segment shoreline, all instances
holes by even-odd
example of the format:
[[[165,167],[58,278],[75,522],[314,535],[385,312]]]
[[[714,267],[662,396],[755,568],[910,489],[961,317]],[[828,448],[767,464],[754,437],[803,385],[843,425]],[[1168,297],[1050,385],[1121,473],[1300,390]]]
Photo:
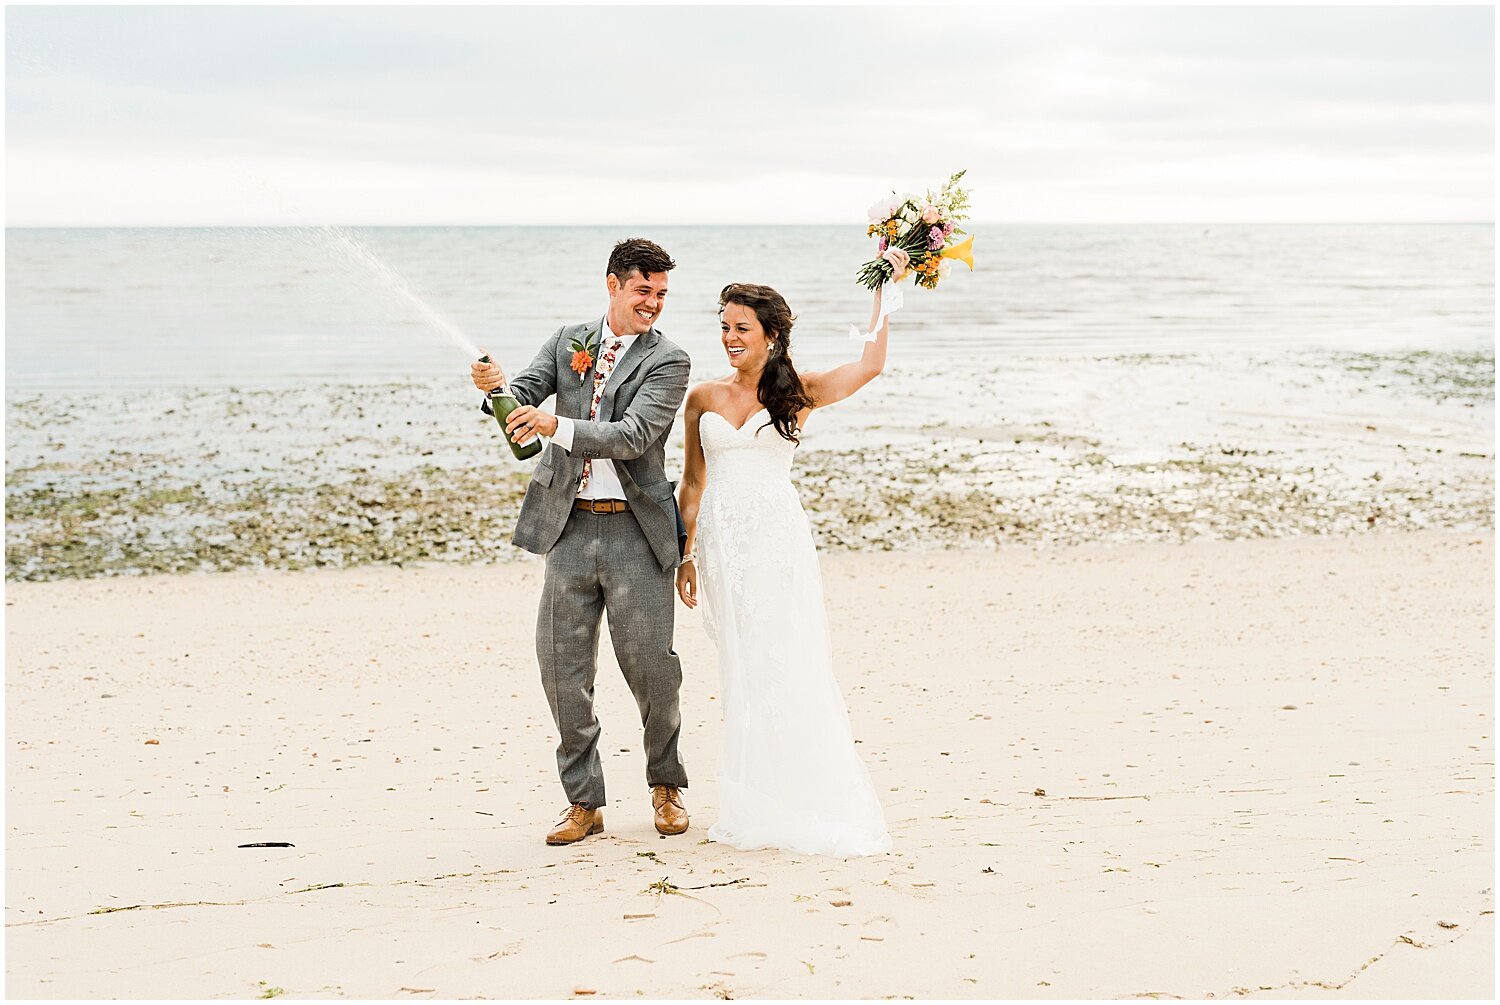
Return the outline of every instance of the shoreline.
[[[598,700],[609,793],[605,834],[559,850],[541,843],[560,806],[548,716],[531,652],[538,563],[179,575],[7,584],[8,994],[17,997],[358,997],[659,998],[702,997],[1490,997],[1493,993],[1494,533],[1424,532],[1226,542],[826,554],[821,558],[837,669],[861,751],[884,801],[896,848],[871,860],[833,860],[702,843],[714,815],[718,728],[715,659],[696,612],[677,611],[691,830],[680,840],[652,832],[635,707],[603,643]],[[295,848],[240,849],[255,841],[290,841]]]
[[[857,399],[819,414],[794,462],[793,475],[823,550],[882,551],[934,547],[1255,538],[1433,529],[1488,529],[1494,526],[1493,353],[1313,353],[1227,362],[1211,353],[1006,360],[974,375],[971,389],[955,394],[951,364],[901,362]],[[121,574],[504,560],[530,467],[509,461],[496,427],[453,382],[267,390],[149,390],[120,396],[104,411],[76,394],[7,396],[6,575],[9,581]],[[683,431],[678,422],[668,452],[680,459]]]
[[[1487,533],[1494,529],[1493,483],[1481,480],[1458,488],[1399,482],[1338,493],[1320,485],[1317,469],[1281,470],[1231,457],[1201,457],[1119,466],[1096,454],[1067,473],[1070,491],[1059,491],[1060,478],[1040,488],[1026,472],[997,470],[993,456],[962,448],[917,448],[890,452],[873,463],[863,452],[809,451],[793,474],[821,553],[925,552],[962,548],[1057,548],[1403,534],[1430,530]],[[510,542],[529,473],[500,480],[430,468],[418,480],[357,478],[342,484],[301,487],[259,482],[244,487],[239,497],[216,503],[189,489],[155,488],[136,495],[106,491],[59,499],[48,492],[8,508],[7,582],[372,567],[482,566],[537,560]]]

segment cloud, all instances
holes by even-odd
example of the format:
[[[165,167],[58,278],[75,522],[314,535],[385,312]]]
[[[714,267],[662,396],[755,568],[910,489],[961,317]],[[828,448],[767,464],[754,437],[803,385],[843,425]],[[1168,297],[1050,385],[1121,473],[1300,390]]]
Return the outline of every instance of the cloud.
[[[1349,8],[931,9],[894,19],[888,9],[639,7],[597,8],[11,8],[7,10],[7,217],[13,223],[210,222],[604,222],[599,215],[659,222],[837,222],[884,189],[934,184],[958,166],[971,169],[978,215],[1028,219],[1242,219],[1490,219],[1493,187],[1475,180],[1493,167],[1493,12],[1486,8]]]

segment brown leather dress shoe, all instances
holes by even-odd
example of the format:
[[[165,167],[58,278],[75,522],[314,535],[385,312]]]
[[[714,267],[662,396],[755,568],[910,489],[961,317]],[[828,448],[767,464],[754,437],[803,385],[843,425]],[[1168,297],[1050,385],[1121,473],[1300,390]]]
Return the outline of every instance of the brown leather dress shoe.
[[[657,785],[652,787],[652,802],[655,809],[655,827],[662,835],[674,835],[683,833],[689,826],[689,818],[683,803],[680,791],[677,787],[666,785]]]
[[[602,808],[590,809],[583,805],[574,803],[569,807],[558,824],[546,837],[546,844],[551,845],[567,845],[581,840],[587,836],[603,832]]]

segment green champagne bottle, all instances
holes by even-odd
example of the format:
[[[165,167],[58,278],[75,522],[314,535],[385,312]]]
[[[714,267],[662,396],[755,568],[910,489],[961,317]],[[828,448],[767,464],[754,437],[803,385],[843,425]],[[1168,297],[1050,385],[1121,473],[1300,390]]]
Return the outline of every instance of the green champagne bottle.
[[[506,430],[506,423],[512,411],[519,406],[518,400],[511,394],[507,386],[503,385],[489,392],[488,401],[500,428],[503,438],[513,454],[519,460],[526,460],[540,454],[543,448],[539,437],[535,438],[525,446],[518,444],[512,440]],[[492,362],[489,356],[480,356],[480,362],[488,363]]]

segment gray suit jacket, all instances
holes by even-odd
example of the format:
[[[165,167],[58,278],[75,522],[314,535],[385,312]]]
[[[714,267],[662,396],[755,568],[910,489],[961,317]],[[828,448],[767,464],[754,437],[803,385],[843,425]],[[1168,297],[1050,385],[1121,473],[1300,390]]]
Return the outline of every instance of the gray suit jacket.
[[[667,479],[664,466],[665,445],[688,386],[691,363],[689,354],[654,330],[638,337],[615,366],[601,397],[597,421],[589,421],[594,372],[591,368],[582,378],[572,370],[570,341],[597,330],[601,321],[561,327],[541,348],[529,366],[510,379],[510,389],[520,403],[537,406],[556,394],[555,414],[576,420],[571,453],[549,443],[527,489],[512,543],[532,553],[545,554],[558,542],[572,510],[584,459],[604,458],[613,461],[633,516],[640,526],[664,571],[679,565],[675,484]]]

